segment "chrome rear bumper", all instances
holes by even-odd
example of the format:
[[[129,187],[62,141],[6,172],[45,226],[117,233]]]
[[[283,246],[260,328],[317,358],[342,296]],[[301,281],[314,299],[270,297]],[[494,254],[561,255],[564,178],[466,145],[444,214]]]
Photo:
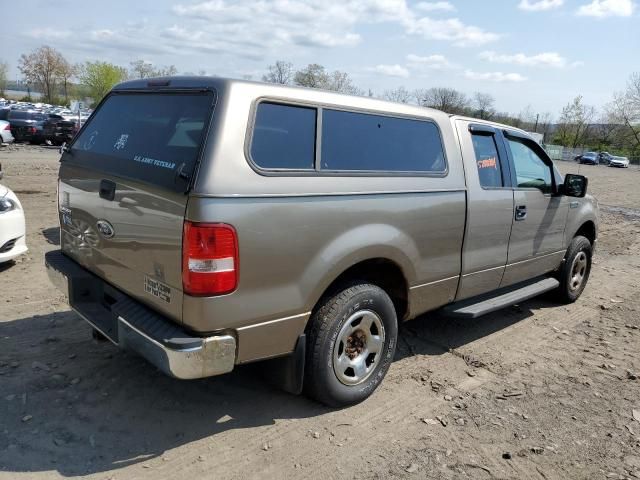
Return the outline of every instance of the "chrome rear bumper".
[[[57,250],[45,254],[45,264],[50,281],[66,295],[72,309],[115,344],[121,348],[136,352],[165,373],[178,379],[195,379],[227,373],[233,370],[236,357],[236,340],[233,335],[223,334],[207,337],[196,337],[192,336],[165,318],[116,289]],[[108,297],[108,302],[102,301]]]

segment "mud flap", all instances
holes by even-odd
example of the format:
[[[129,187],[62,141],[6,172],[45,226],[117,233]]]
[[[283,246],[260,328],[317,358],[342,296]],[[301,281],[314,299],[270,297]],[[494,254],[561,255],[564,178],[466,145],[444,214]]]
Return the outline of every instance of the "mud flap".
[[[290,355],[269,360],[262,362],[262,370],[267,381],[288,393],[296,395],[302,394],[306,351],[306,335],[302,334],[298,338],[295,349]]]

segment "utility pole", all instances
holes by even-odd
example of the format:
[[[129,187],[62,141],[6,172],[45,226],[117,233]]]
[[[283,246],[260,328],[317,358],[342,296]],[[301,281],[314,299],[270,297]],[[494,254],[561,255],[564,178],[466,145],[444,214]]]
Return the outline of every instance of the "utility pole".
[[[534,128],[534,132],[537,133],[538,124],[539,120],[539,114],[536,114],[536,119]]]

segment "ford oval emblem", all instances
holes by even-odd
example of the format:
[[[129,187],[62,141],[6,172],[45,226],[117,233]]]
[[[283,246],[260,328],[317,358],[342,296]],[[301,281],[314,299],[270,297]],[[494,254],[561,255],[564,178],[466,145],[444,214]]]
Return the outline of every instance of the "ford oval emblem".
[[[99,220],[96,222],[96,226],[98,231],[103,237],[108,239],[113,237],[115,235],[115,231],[113,227],[108,221],[104,220]]]

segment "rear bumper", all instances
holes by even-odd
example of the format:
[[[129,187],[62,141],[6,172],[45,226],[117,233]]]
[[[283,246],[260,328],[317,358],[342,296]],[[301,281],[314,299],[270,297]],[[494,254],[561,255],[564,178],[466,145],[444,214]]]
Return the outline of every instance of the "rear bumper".
[[[120,348],[136,352],[165,373],[178,379],[194,379],[227,373],[233,370],[236,357],[236,340],[234,336],[226,334],[204,337],[194,337],[170,321],[110,285],[78,264],[57,249],[45,254],[45,265],[51,282],[67,296],[70,306],[85,320]]]

